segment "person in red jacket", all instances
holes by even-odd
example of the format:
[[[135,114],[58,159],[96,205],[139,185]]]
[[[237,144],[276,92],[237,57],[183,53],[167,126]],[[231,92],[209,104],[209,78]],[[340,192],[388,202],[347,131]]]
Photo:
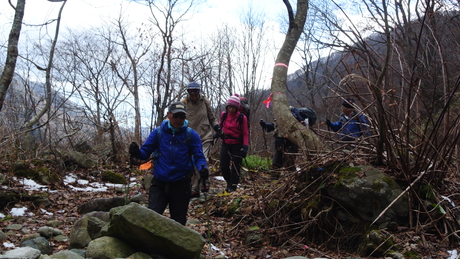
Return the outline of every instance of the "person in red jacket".
[[[223,132],[222,136],[222,145],[220,153],[220,167],[224,178],[227,183],[226,191],[231,192],[235,191],[240,181],[240,172],[242,161],[246,156],[248,151],[249,132],[248,131],[248,122],[246,116],[239,111],[240,105],[240,99],[236,96],[231,96],[227,102],[226,110],[220,114],[220,124]]]

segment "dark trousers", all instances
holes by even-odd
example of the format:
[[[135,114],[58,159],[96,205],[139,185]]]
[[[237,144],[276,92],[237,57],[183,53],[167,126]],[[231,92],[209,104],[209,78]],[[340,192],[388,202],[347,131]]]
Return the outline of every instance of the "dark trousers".
[[[240,171],[242,162],[242,158],[240,155],[240,151],[243,146],[242,144],[230,144],[222,143],[220,155],[220,166],[222,174],[224,178],[227,183],[227,189],[231,191],[235,191],[240,179]]]
[[[174,182],[168,183],[162,182],[153,177],[149,191],[149,198],[148,207],[159,214],[163,214],[169,203],[170,218],[185,226],[186,223],[188,207],[190,199],[191,187],[191,177],[187,176],[185,179]]]
[[[274,168],[279,168],[283,167],[292,170],[294,170],[295,160],[295,156],[293,155],[285,155],[285,153],[298,153],[298,146],[286,138],[275,137],[275,152],[273,158],[272,164]]]

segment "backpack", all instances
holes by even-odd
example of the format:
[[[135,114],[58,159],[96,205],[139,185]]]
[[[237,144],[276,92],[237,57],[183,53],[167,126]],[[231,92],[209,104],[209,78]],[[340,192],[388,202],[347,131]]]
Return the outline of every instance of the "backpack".
[[[240,101],[240,106],[239,111],[244,114],[247,118],[248,124],[248,129],[250,124],[249,125],[250,108],[247,98],[243,97],[239,97]]]
[[[308,118],[309,120],[309,126],[313,126],[315,123],[317,119],[317,116],[315,111],[311,108],[299,108],[298,110],[300,114],[303,118]]]
[[[317,119],[317,116],[315,111],[311,108],[296,108],[292,107],[291,110],[298,121],[302,121],[308,118],[308,124],[309,126],[313,126],[315,123]],[[296,111],[301,118],[297,118],[296,113],[295,115]]]

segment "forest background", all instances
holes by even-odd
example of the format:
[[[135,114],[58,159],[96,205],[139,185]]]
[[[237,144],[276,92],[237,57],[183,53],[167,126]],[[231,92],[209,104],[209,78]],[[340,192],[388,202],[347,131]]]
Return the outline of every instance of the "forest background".
[[[267,71],[277,72],[273,67],[276,54],[281,47],[273,33],[273,24],[267,25],[266,15],[256,8],[243,9],[238,25],[220,24],[212,33],[194,38],[186,33],[198,5],[198,1],[129,1],[145,9],[148,15],[143,26],[131,22],[120,7],[118,15],[100,24],[79,30],[59,27],[65,15],[67,1],[49,0],[56,6],[57,14],[42,24],[24,24],[12,20],[1,28],[11,28],[10,35],[2,34],[0,61],[5,64],[0,81],[1,134],[0,153],[4,161],[34,158],[52,153],[58,156],[67,150],[80,149],[90,144],[92,152],[102,164],[127,161],[126,147],[132,140],[142,142],[150,131],[163,120],[165,109],[171,102],[183,98],[188,81],[198,81],[202,86],[203,94],[210,99],[216,115],[220,113],[227,98],[235,92],[247,97],[251,105],[251,141],[250,154],[264,154],[271,146],[257,125],[259,119],[283,121],[290,116],[287,109],[266,109],[262,102],[280,86],[267,80]],[[360,143],[360,149],[369,154],[369,161],[375,165],[387,165],[392,176],[409,184],[421,179],[435,190],[442,189],[448,176],[458,175],[459,112],[458,108],[460,23],[459,3],[455,1],[365,1],[343,3],[334,1],[308,2],[307,20],[293,56],[301,68],[288,76],[282,87],[287,95],[285,105],[314,107],[320,118],[312,130],[324,143],[337,142],[337,137],[319,125],[324,118],[336,119],[342,98],[352,97],[370,120],[371,136]],[[10,13],[19,14],[23,1],[9,1]],[[8,81],[15,49],[18,54],[12,81]],[[287,9],[284,18],[279,20],[282,33],[288,29]],[[294,138],[306,153],[316,150]],[[29,30],[22,31],[18,24],[26,28],[38,28],[28,37]],[[285,122],[284,131],[296,131]],[[14,36],[19,34],[19,43],[15,45]],[[279,10],[285,10],[285,6],[279,1]],[[280,102],[275,96],[274,107]],[[206,23],[216,23],[211,17]]]

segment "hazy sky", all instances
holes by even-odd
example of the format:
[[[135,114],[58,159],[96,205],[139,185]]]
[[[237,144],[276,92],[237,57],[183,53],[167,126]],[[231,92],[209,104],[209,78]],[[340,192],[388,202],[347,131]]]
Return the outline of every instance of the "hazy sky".
[[[251,5],[256,12],[264,12],[265,23],[272,29],[267,34],[278,42],[280,48],[285,36],[280,31],[278,23],[282,15],[286,16],[287,12],[282,0],[208,0],[195,9],[195,13],[187,22],[187,34],[197,38],[206,37],[207,33],[215,32],[218,27],[226,23],[233,25],[238,23],[240,15]],[[135,23],[147,22],[148,12],[148,7],[138,4],[129,2],[125,0],[68,0],[63,12],[61,24],[61,32],[68,28],[84,28],[92,26],[96,26],[102,22],[112,21],[117,18],[121,9],[125,18]],[[25,24],[22,29],[21,40],[25,40],[30,35],[34,35],[39,27],[33,25],[42,24],[56,18],[59,10],[62,4],[50,2],[46,0],[27,0],[24,20]],[[14,11],[9,5],[8,0],[0,0],[0,44],[5,45],[8,33],[11,28],[11,22],[14,16]],[[290,73],[294,72],[296,69],[293,63],[289,70]],[[43,35],[44,31],[43,29],[39,32]],[[11,1],[16,5],[16,0]],[[48,34],[52,35],[52,31]]]

